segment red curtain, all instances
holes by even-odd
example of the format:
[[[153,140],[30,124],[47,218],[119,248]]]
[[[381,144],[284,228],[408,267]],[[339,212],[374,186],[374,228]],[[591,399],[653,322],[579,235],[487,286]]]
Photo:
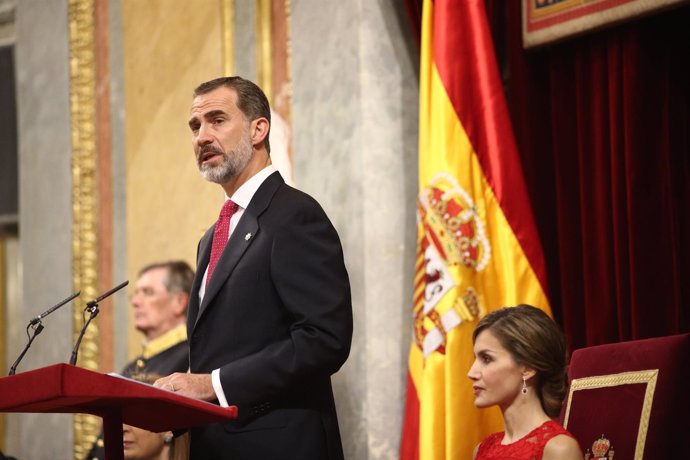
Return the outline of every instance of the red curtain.
[[[571,349],[598,344],[690,332],[690,6],[681,7],[534,50],[522,49],[520,1],[486,0],[488,12],[524,172],[546,258],[551,304],[557,321],[563,326]],[[421,0],[405,0],[411,21]]]

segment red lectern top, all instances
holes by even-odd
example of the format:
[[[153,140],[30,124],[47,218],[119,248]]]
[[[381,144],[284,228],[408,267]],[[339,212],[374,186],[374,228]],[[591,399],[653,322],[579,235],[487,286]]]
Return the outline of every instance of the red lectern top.
[[[232,420],[237,417],[237,407],[225,408],[203,401],[186,397],[142,383],[128,379],[96,372],[63,363],[45,367],[0,379],[0,412],[62,413],[86,413],[102,417],[104,422],[106,459],[122,459],[122,423],[138,427],[155,432],[184,429],[207,424]]]

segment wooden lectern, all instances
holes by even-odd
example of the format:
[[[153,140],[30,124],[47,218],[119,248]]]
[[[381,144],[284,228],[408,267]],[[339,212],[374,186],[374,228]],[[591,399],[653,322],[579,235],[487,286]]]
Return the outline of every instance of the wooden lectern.
[[[237,417],[237,407],[225,408],[203,401],[186,397],[142,383],[121,377],[96,372],[63,363],[49,366],[11,376],[0,378],[0,412],[42,413],[85,413],[102,417],[103,421],[106,460],[123,460],[123,423],[155,432],[184,429],[207,424],[232,420]]]

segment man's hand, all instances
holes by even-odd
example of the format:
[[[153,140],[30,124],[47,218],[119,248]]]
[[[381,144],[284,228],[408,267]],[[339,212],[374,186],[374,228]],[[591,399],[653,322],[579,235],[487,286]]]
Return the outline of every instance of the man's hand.
[[[189,397],[209,401],[216,399],[216,395],[212,385],[212,379],[211,374],[175,373],[157,380],[152,384],[156,387],[177,393]]]

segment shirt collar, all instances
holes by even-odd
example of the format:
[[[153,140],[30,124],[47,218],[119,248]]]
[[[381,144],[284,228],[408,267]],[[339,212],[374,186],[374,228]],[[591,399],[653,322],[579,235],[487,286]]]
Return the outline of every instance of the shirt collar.
[[[246,209],[255,193],[265,180],[269,176],[277,170],[272,164],[267,166],[249,179],[237,189],[231,198],[226,197],[226,200],[231,199],[235,203],[242,209]]]

